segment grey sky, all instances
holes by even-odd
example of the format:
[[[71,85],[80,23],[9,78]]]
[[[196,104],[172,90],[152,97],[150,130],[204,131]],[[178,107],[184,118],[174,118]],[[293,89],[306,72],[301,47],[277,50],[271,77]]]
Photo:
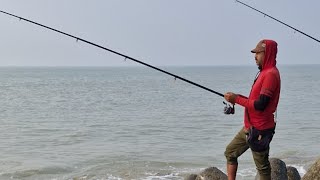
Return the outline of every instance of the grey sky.
[[[146,62],[156,66],[181,65],[254,65],[253,55],[249,52],[261,38],[275,39],[278,43],[279,51],[277,60],[279,64],[319,64],[319,57],[320,43],[298,33],[232,0],[115,0],[16,0],[2,0],[0,9],[38,22],[85,39]],[[0,66],[110,66],[139,65],[133,62],[126,61],[121,57],[62,35],[5,15],[0,13]],[[319,8],[320,0],[299,1],[295,0],[243,0],[243,1],[272,16],[279,19],[300,30],[318,39],[320,38]]]

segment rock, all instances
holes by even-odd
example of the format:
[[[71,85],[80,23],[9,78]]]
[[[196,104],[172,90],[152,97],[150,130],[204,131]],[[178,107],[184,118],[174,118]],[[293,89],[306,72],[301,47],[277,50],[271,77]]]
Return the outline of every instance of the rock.
[[[301,177],[299,173],[295,167],[287,166],[287,172],[288,180],[301,180]]]
[[[320,180],[320,158],[311,166],[303,177],[302,180]]]
[[[282,160],[275,158],[271,158],[269,159],[271,166],[271,179],[276,180],[286,180],[288,179],[286,165]]]
[[[198,175],[194,174],[192,174],[183,179],[188,180],[195,180],[196,179]]]
[[[215,167],[211,167],[206,169],[197,176],[196,180],[227,180],[227,175],[222,172],[222,171]]]
[[[298,171],[295,167],[289,166],[287,166],[287,170],[288,180],[301,180],[301,177]]]
[[[275,158],[270,158],[269,160],[271,167],[271,179],[274,180],[288,180],[286,165],[282,160]],[[258,180],[260,179],[259,173],[258,172],[255,179]]]

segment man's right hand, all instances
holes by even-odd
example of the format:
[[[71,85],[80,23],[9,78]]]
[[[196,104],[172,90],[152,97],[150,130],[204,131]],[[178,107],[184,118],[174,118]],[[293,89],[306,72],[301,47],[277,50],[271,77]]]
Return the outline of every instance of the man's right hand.
[[[225,100],[233,104],[235,104],[235,99],[236,101],[237,94],[235,94],[232,92],[228,92],[224,94],[224,96]]]

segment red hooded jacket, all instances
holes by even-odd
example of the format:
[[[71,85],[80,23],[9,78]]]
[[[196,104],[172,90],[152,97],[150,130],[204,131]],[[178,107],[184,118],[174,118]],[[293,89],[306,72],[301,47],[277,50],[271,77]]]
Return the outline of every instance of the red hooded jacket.
[[[252,87],[249,97],[247,97],[240,95],[237,96],[235,101],[238,104],[245,107],[244,118],[244,125],[247,130],[251,125],[260,130],[270,129],[275,127],[275,120],[274,114],[277,108],[278,103],[280,95],[280,87],[281,85],[280,74],[276,66],[277,44],[275,41],[269,40],[263,40],[266,45],[265,50],[265,56],[262,67],[260,73]],[[270,100],[266,107],[263,111],[259,111],[254,108],[254,101],[258,101],[261,94],[268,96]]]

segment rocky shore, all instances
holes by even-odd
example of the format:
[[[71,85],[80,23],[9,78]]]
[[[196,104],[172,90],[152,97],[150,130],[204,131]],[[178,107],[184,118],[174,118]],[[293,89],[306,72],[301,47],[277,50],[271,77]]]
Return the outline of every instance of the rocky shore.
[[[270,162],[272,170],[271,175],[272,180],[320,180],[320,158],[311,166],[303,177],[302,178],[295,167],[287,166],[286,165],[282,160],[275,158],[270,158]],[[191,174],[184,178],[187,180],[227,180],[227,175],[217,168],[215,167],[210,167],[198,174]],[[259,179],[259,175],[257,174],[255,178],[257,180]]]

